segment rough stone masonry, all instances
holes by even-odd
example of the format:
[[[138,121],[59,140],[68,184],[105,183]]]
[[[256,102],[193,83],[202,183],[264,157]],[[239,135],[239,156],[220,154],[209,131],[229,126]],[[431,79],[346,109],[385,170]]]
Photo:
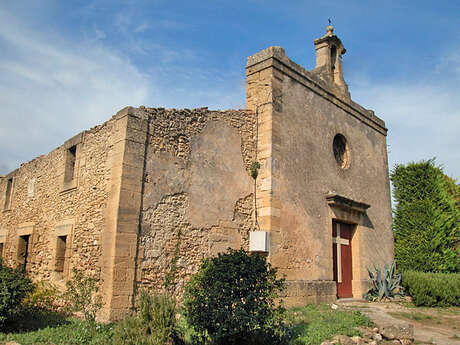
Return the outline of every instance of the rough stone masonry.
[[[393,248],[385,123],[372,112],[353,102],[342,74],[341,58],[346,49],[329,26],[325,35],[315,41],[317,67],[309,71],[291,61],[281,47],[271,47],[249,57],[246,65],[247,85],[247,110],[214,111],[206,109],[124,108],[105,123],[77,135],[46,155],[40,156],[0,178],[0,254],[7,265],[24,265],[27,274],[35,280],[46,279],[62,286],[70,277],[74,266],[98,278],[104,298],[104,306],[99,316],[101,320],[119,319],[131,309],[140,288],[161,289],[175,267],[170,292],[181,299],[184,285],[197,270],[202,259],[224,251],[229,247],[262,252],[287,280],[285,301],[290,305],[329,301],[342,297],[360,298],[367,288],[367,267],[389,263],[393,257]],[[255,186],[250,174],[250,165],[257,161],[261,166]]]

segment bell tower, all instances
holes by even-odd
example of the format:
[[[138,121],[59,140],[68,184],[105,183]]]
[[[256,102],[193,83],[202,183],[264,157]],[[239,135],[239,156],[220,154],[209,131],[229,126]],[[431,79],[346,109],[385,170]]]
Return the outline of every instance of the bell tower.
[[[347,85],[343,77],[342,66],[342,56],[346,51],[340,39],[333,33],[334,29],[330,24],[326,29],[326,34],[320,38],[314,40],[316,52],[316,67],[312,72],[316,74],[327,83],[331,84],[340,90],[341,93],[345,96],[350,97]]]

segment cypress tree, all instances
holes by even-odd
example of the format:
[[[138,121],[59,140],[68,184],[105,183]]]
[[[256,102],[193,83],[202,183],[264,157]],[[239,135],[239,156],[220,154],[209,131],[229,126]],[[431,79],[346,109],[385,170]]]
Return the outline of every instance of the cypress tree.
[[[395,256],[399,270],[412,270],[428,272],[460,272],[460,248],[458,248],[460,227],[460,213],[452,193],[452,186],[446,178],[441,168],[435,165],[435,159],[407,164],[407,166],[397,164],[391,173],[391,180],[393,184],[393,196],[396,203],[394,209],[393,228],[395,240]]]

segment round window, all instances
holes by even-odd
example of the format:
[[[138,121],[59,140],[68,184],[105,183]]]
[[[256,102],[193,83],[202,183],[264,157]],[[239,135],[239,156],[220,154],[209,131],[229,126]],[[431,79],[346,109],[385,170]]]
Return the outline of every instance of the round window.
[[[341,134],[337,134],[334,138],[333,143],[333,153],[336,161],[341,168],[347,168],[349,165],[350,159],[350,155],[348,146],[346,138]]]

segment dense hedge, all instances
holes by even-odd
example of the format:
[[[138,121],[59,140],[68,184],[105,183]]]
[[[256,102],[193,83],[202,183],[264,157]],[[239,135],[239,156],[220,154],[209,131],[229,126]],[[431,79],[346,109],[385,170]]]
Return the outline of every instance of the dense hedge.
[[[416,306],[440,307],[453,306],[460,306],[460,274],[454,273],[429,273],[410,271],[405,271],[403,275],[402,283],[405,288],[407,293],[412,297]]]

